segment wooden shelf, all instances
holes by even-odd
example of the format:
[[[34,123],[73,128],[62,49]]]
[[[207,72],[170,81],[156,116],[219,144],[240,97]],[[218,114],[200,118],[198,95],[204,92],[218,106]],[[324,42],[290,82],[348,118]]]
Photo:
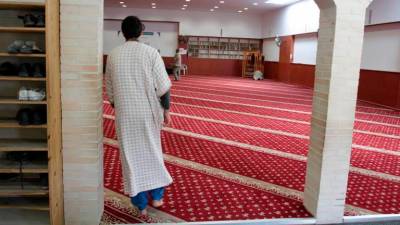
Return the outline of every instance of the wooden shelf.
[[[17,198],[10,198],[6,197],[8,198],[0,198],[0,209],[22,209],[26,210],[45,211],[49,211],[49,202],[48,198]]]
[[[0,197],[9,197],[7,198],[14,197],[43,197],[48,196],[49,192],[48,188],[40,185],[36,183],[24,182],[24,189],[22,189],[20,183],[18,182],[0,182]]]
[[[45,58],[46,56],[46,54],[19,54],[21,53],[17,54],[6,53],[2,52],[4,53],[0,53],[0,57],[13,57],[30,58]]]
[[[48,173],[48,168],[47,161],[36,161],[28,162],[30,161],[24,162],[22,163],[22,167],[20,171],[20,163],[17,161],[8,160],[4,159],[0,159],[0,173],[21,173],[19,172],[26,173],[36,174],[39,173]]]
[[[45,3],[26,2],[16,2],[6,1],[4,2],[0,2],[0,9],[5,10],[37,10],[41,9],[44,10],[45,8]]]
[[[47,151],[48,149],[46,140],[39,140],[19,139],[0,139],[0,152],[4,152],[25,151]]]
[[[18,121],[14,120],[1,120],[0,118],[0,128],[13,128],[30,129],[43,129],[47,128],[47,126],[46,124],[42,125],[29,125],[25,126],[19,125]]]
[[[46,29],[43,27],[0,27],[0,32],[18,33],[44,33]]]
[[[26,77],[14,76],[10,76],[0,75],[0,81],[46,81],[46,78],[45,77],[41,78],[35,77]]]
[[[47,101],[27,101],[15,99],[9,99],[1,97],[0,98],[0,104],[7,104],[24,105],[46,105],[47,103]]]

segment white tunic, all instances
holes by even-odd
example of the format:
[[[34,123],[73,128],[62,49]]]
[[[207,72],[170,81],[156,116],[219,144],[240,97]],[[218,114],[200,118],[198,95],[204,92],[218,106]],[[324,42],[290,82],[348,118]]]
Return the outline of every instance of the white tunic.
[[[172,183],[172,179],[165,166],[163,159],[160,134],[163,121],[163,110],[160,103],[160,97],[164,95],[171,87],[171,82],[166,72],[163,60],[157,50],[151,47],[141,43],[130,41],[114,49],[109,56],[107,61],[106,78],[106,87],[109,100],[115,104],[116,114],[116,130],[120,146],[120,150],[125,193],[132,197],[137,195],[138,193],[166,186]]]

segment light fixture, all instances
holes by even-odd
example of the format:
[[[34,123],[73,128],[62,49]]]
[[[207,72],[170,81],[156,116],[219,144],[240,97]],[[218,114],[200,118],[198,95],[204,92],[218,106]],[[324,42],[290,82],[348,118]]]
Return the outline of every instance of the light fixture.
[[[186,2],[190,2],[192,0],[186,0]]]
[[[267,4],[271,4],[284,5],[289,4],[295,2],[292,0],[268,0],[264,2]]]
[[[156,6],[152,6],[153,9],[156,9]]]
[[[244,8],[244,10],[248,10],[248,8]]]
[[[180,8],[183,10],[186,10],[186,8],[184,7]]]
[[[220,7],[218,6],[214,6],[215,9],[218,9]]]
[[[153,6],[157,4],[153,2],[153,3],[150,4],[153,5]]]
[[[253,5],[258,6],[258,2],[254,2]]]
[[[239,13],[243,13],[243,11],[241,10],[236,11]]]
[[[211,13],[212,12],[216,11],[214,9],[210,9]]]
[[[121,4],[122,4],[126,3],[123,1],[118,2]]]
[[[122,7],[126,8],[128,6],[126,5],[122,5]]]
[[[183,5],[183,7],[187,7],[189,5],[184,4],[186,5]]]
[[[224,4],[226,2],[224,1],[219,1],[220,4]]]

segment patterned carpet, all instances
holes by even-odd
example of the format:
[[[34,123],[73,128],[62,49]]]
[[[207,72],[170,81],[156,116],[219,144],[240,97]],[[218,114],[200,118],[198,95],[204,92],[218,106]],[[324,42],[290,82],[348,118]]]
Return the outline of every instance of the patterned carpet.
[[[263,81],[255,81],[233,77],[217,77],[185,76],[181,81],[173,83],[172,94],[172,108],[173,126],[165,129],[162,134],[165,160],[167,167],[174,179],[174,183],[167,188],[166,205],[159,209],[150,208],[149,216],[141,217],[123,193],[119,156],[118,143],[115,132],[114,111],[106,100],[104,106],[104,169],[104,181],[106,189],[105,199],[106,203],[103,224],[163,222],[238,220],[247,219],[280,218],[302,218],[310,216],[302,205],[310,127],[312,96],[312,90],[297,86],[267,80]],[[357,110],[349,179],[346,202],[346,215],[384,214],[400,213],[400,112],[359,101],[357,105]]]

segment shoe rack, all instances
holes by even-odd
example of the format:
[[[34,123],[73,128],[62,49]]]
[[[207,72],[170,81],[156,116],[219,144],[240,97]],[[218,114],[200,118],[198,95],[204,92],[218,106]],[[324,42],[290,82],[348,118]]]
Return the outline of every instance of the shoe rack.
[[[15,64],[30,63],[45,63],[45,77],[21,76],[14,74],[0,74],[0,212],[1,224],[6,221],[10,224],[43,224],[60,225],[64,224],[63,203],[61,129],[61,98],[60,75],[59,0],[44,0],[40,2],[15,2],[0,1],[0,65],[5,62],[10,62]],[[45,111],[46,121],[41,123],[23,124],[17,120],[17,114],[23,109],[34,109],[38,107]],[[34,53],[9,53],[7,48],[14,40],[35,41],[44,52]],[[17,93],[23,87],[42,88],[46,93],[46,98],[38,101],[20,100]],[[40,14],[45,15],[45,27],[25,27],[23,21],[16,16],[28,14]],[[30,155],[27,159],[22,158],[24,154]],[[35,160],[37,156],[45,160]]]

